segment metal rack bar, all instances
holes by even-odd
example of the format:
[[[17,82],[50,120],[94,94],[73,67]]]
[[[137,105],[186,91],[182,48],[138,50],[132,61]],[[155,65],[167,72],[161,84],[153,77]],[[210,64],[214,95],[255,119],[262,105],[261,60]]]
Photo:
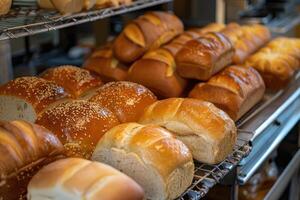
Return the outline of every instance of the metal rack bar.
[[[18,10],[14,10],[8,15],[4,17],[0,18],[0,40],[12,39],[31,35],[59,29],[71,26],[93,21],[138,10],[170,2],[173,0],[135,0],[132,4],[98,10],[94,10],[86,12],[75,14],[62,16],[56,12],[39,9],[34,5],[30,7],[21,8]]]

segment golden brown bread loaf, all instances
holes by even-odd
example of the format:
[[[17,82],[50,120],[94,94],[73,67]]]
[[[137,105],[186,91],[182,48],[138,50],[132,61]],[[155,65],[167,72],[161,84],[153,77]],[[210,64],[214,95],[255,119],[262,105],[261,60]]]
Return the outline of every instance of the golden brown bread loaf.
[[[10,9],[12,4],[12,0],[0,0],[0,15],[4,15],[8,13]]]
[[[155,49],[168,42],[172,39],[179,34],[183,32],[183,25],[179,18],[172,14],[165,12],[150,12],[141,16],[127,25],[124,29],[122,33],[118,36],[114,43],[113,50],[116,58],[122,62],[127,63],[131,63],[135,61],[146,53],[146,51]]]
[[[201,28],[193,28],[189,30],[194,31],[201,35],[204,34],[211,32],[219,32],[223,30],[225,27],[226,29],[226,25],[221,23],[211,23]]]
[[[98,50],[94,51],[91,56],[87,59],[83,65],[84,68],[96,74],[102,78],[100,79],[105,82],[118,81],[122,81],[126,80],[127,76],[128,67],[124,64],[120,62],[115,58],[113,54],[111,45],[109,44],[108,44]]]
[[[79,12],[84,8],[86,4],[85,0],[38,0],[37,2],[39,6],[40,7],[46,9],[54,9],[58,10],[61,14],[69,14]],[[91,1],[93,0],[89,0],[87,1]]]
[[[190,92],[189,97],[199,99],[213,103],[217,107],[221,109],[227,113],[235,122],[241,117],[263,98],[265,90],[265,85],[261,76],[257,71],[250,67],[249,68],[238,66],[230,66],[225,69],[211,78],[208,82],[204,83],[200,83],[194,87],[194,89]]]
[[[241,26],[235,23],[230,23],[226,28],[221,31],[224,35],[228,37],[234,47],[235,51],[235,53],[233,57],[233,64],[240,64],[244,63],[247,58],[256,51],[263,46],[270,40],[271,36],[270,32],[267,27],[258,24],[245,26]]]
[[[67,159],[63,159],[50,164],[37,173],[30,182],[28,188],[28,200],[41,200],[45,199],[66,200],[101,200],[143,200],[143,196],[144,196],[142,188],[130,178],[113,168],[107,165],[98,162],[94,162],[78,158],[69,158]]]
[[[117,117],[109,110],[94,103],[82,100],[73,100],[61,104],[53,108],[47,110],[38,117],[36,123],[42,125],[47,128],[55,134],[65,146],[68,156],[72,156],[81,157],[89,159],[98,141],[103,135],[107,131],[111,128],[119,124]]]
[[[121,5],[128,5],[133,1],[131,0],[96,0],[96,5],[95,3],[96,8],[97,8],[100,9],[98,8],[113,7],[117,7]]]
[[[128,122],[136,122],[140,116],[143,112],[144,108],[156,101],[156,96],[148,89],[141,85],[135,83],[129,82],[121,81],[119,82],[114,82],[108,83],[103,86],[96,91],[94,96],[91,97],[89,101],[96,103],[111,110],[118,118],[121,123]]]
[[[10,81],[4,85],[0,86],[0,120],[14,120],[21,119],[32,122],[36,120],[38,114],[44,111],[48,106],[53,106],[66,100],[69,96],[69,94],[65,92],[64,88],[61,87],[54,83],[41,78],[35,77],[22,77]]]
[[[41,74],[41,77],[47,80],[52,81],[61,86],[70,94],[71,94],[73,98],[77,98],[86,96],[87,95],[93,90],[97,88],[102,85],[102,83],[100,79],[94,76],[87,70],[83,69],[73,66],[58,66],[60,67],[52,68],[47,70]]]
[[[204,163],[215,164],[224,160],[233,150],[236,141],[237,131],[233,120],[224,112],[216,107],[211,103],[195,99],[172,98],[158,101],[145,109],[144,115],[140,118],[139,122],[143,124],[155,124],[164,127],[172,132],[176,137],[178,139],[185,143],[192,152],[194,159]]]
[[[143,187],[146,194],[146,199],[153,200],[173,200],[185,191],[190,184],[192,183],[194,171],[194,166],[192,156],[188,148],[180,141],[174,138],[172,134],[159,126],[151,125],[144,126],[136,123],[126,123],[112,128],[99,142],[93,155],[93,160],[100,161],[110,165],[123,172],[132,178]]]
[[[43,166],[59,158],[63,157],[64,149],[58,138],[49,131],[40,126],[23,121],[16,121],[6,122],[0,121],[0,184],[0,199],[5,200],[26,200],[27,184],[35,173]]]
[[[220,33],[209,33],[204,35],[197,39],[192,40],[186,43],[176,55],[177,71],[181,77],[200,80],[207,80],[213,75],[221,70],[232,62],[232,57],[234,54],[234,50],[229,40],[225,36]]]
[[[256,69],[260,73],[263,78],[267,88],[271,90],[276,90],[281,89],[288,85],[288,83],[292,80],[296,70],[299,68],[299,60],[289,54],[285,54],[281,52],[274,51],[270,48],[263,48],[258,52],[251,56],[246,62],[245,66],[250,66]]]

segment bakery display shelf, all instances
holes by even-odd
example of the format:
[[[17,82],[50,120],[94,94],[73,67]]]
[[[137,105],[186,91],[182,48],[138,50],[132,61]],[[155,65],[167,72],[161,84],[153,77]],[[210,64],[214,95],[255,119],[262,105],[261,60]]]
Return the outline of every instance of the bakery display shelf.
[[[118,7],[107,8],[98,10],[93,10],[70,15],[60,15],[59,12],[40,9],[36,6],[36,3],[28,4],[30,5],[20,7],[16,7],[10,11],[10,13],[0,18],[0,40],[12,39],[31,35],[59,29],[71,26],[93,21],[138,10],[162,4],[167,3],[173,0],[136,0],[129,5],[125,5]]]

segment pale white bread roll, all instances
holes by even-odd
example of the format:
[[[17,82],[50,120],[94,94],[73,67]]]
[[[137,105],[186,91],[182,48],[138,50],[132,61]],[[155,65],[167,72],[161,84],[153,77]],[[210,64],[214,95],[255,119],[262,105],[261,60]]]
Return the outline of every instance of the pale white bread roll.
[[[174,138],[174,136],[167,130],[155,125],[148,125],[146,126],[135,123],[126,123],[117,126],[108,131],[105,135],[99,142],[92,157],[93,160],[100,161],[110,165],[123,172],[132,178],[143,187],[146,195],[146,199],[151,200],[169,200],[174,199],[184,192],[187,188],[192,183],[194,171],[194,165],[190,151],[182,142]]]
[[[37,115],[41,113],[45,110],[62,102],[67,100],[69,98],[69,94],[61,87],[52,82],[46,80],[41,78],[35,77],[22,77],[10,81],[4,85],[0,86],[0,119],[8,121],[11,120],[23,120],[31,122],[35,122]]]
[[[192,153],[194,158],[195,159],[201,162],[212,164],[218,163],[224,160],[233,150],[236,141],[237,131],[233,120],[224,112],[216,107],[211,103],[195,99],[173,98],[159,101],[151,105],[145,109],[144,115],[140,118],[139,122],[143,124],[155,124],[166,128],[174,133],[176,137],[188,146]]]
[[[0,15],[4,15],[8,13],[10,9],[12,4],[12,0],[0,0]]]
[[[107,165],[100,163],[77,158],[69,158],[57,161],[45,167],[36,174],[30,182],[28,188],[28,194],[27,196],[28,200],[101,200],[143,200],[143,191],[141,187],[131,179],[115,169]]]

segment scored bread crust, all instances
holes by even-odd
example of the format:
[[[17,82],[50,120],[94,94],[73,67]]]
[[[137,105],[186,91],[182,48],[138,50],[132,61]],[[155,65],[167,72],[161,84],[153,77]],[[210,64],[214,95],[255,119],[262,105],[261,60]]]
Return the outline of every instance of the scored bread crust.
[[[23,121],[16,121],[6,122],[0,121],[0,184],[0,199],[25,199],[27,189],[27,185],[29,181],[36,172],[45,165],[59,158],[64,157],[64,150],[63,146],[57,137],[52,133],[43,127]]]
[[[81,199],[96,200],[102,199],[109,200],[143,200],[143,191],[141,187],[131,179],[115,169],[107,165],[97,162],[93,162],[78,158],[70,158],[66,159],[63,159],[50,164],[37,173],[30,182],[28,188],[28,200],[35,200],[49,199],[64,200],[68,199],[77,200],[83,200]]]
[[[146,126],[135,123],[126,123],[115,127],[108,131],[105,135],[99,142],[93,154],[92,159],[106,163],[122,171],[140,184],[144,188],[147,199],[156,200],[169,200],[174,199],[184,192],[191,183],[193,178],[193,174],[194,166],[191,154],[187,147],[181,142],[173,137],[171,133],[159,126],[151,125]]]
[[[265,90],[265,85],[262,78],[258,72],[254,69],[250,67],[248,68],[240,66],[230,66],[211,78],[208,82],[204,83],[200,83],[194,87],[194,89],[190,92],[189,97],[199,99],[210,102],[227,113],[235,122],[241,117],[263,98]]]
[[[144,115],[140,118],[139,122],[143,124],[155,124],[166,128],[174,133],[176,137],[188,146],[192,153],[194,158],[195,159],[201,162],[212,164],[218,163],[224,160],[233,150],[236,141],[237,131],[234,123],[226,113],[216,107],[211,103],[195,99],[173,98],[159,101],[146,108]]]

